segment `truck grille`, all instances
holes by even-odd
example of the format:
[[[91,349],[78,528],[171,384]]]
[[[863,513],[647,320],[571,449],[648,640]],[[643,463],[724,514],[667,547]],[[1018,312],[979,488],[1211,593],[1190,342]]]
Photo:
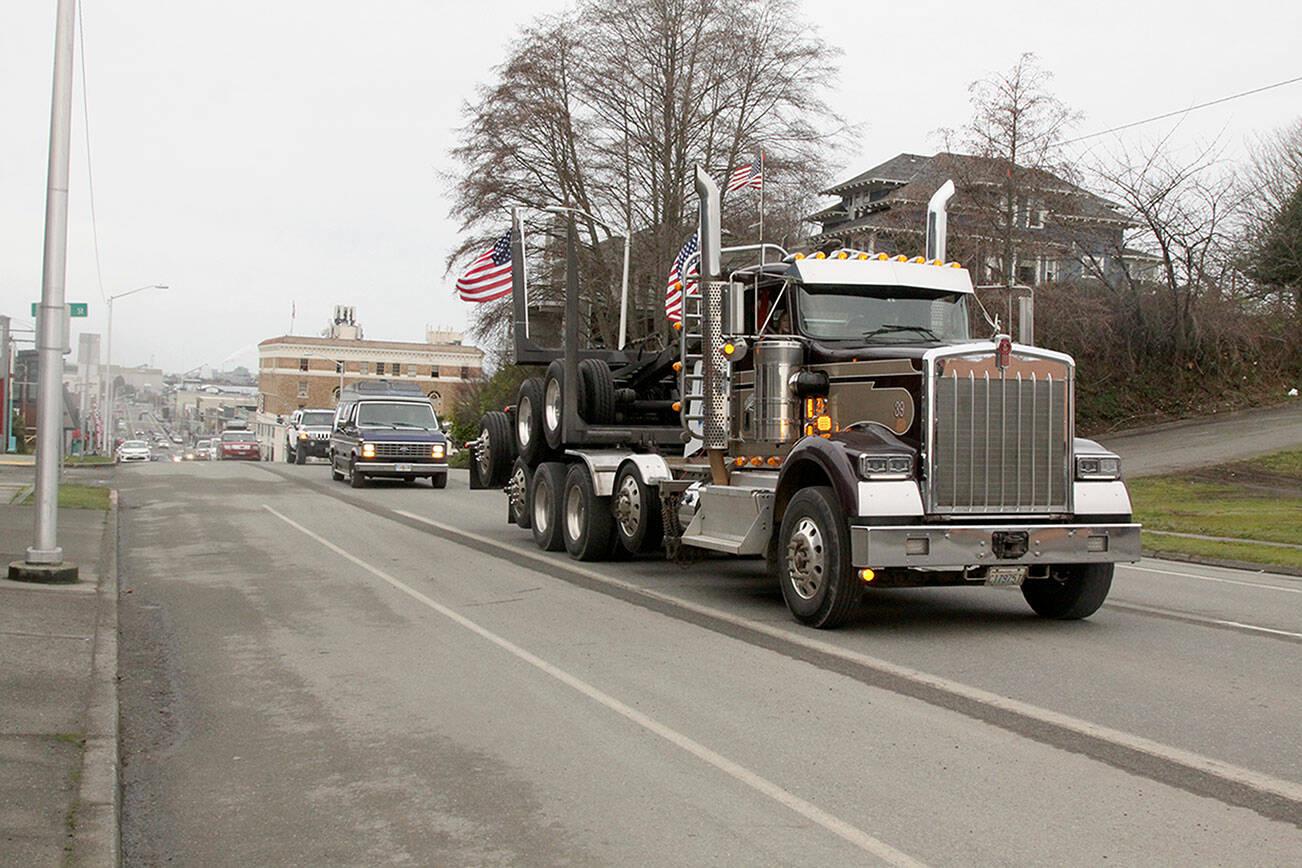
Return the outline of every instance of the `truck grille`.
[[[427,462],[433,461],[431,454],[431,443],[424,443],[375,442],[375,459],[387,459],[396,461]]]
[[[933,399],[929,433],[927,487],[929,512],[956,514],[987,513],[1064,513],[1070,511],[1070,442],[1072,435],[1072,363],[1031,357],[1020,351],[1005,369],[997,368],[992,358],[953,358],[936,365],[930,379]]]

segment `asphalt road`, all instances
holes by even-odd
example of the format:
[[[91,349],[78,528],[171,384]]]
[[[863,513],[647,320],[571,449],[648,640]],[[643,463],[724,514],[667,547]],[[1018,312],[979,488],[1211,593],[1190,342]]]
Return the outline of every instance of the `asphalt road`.
[[[327,466],[220,462],[136,465],[110,471],[121,498],[123,774],[123,844],[126,863],[709,864],[1294,864],[1302,846],[1302,579],[1155,561],[1120,569],[1107,605],[1087,622],[1036,620],[1016,590],[953,589],[874,591],[848,628],[828,633],[793,623],[759,560],[708,559],[687,569],[655,559],[588,565],[536,550],[527,532],[505,525],[502,494],[468,491],[464,472],[454,472],[446,490],[378,483],[358,491],[330,481]]]

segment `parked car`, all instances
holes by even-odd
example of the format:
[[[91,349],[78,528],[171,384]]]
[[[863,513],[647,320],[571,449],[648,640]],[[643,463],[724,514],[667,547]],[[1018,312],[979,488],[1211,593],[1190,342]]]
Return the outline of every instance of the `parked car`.
[[[219,460],[260,460],[260,449],[258,441],[254,433],[248,430],[227,430],[220,435]]]
[[[207,439],[200,439],[195,445],[194,452],[195,460],[209,460],[211,456],[210,452],[211,440]]]
[[[448,479],[447,441],[427,396],[416,385],[379,380],[352,384],[342,390],[329,446],[332,478],[338,480],[348,477],[353,487],[362,487],[370,477],[402,479],[410,482],[419,477],[429,478],[434,488],[444,488]]]
[[[148,443],[143,440],[126,440],[118,447],[115,457],[116,463],[124,463],[138,461],[148,461],[152,459],[152,451]]]

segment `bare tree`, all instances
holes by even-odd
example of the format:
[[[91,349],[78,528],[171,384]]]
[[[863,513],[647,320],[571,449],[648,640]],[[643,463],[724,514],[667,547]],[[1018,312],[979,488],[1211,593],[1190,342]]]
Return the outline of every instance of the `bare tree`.
[[[816,185],[809,180],[827,171],[822,152],[841,127],[821,97],[835,77],[835,52],[806,29],[793,29],[789,23],[800,18],[795,0],[580,0],[572,10],[523,30],[493,85],[482,88],[478,102],[465,108],[467,122],[453,155],[462,166],[453,178],[454,212],[466,229],[481,231],[466,245],[476,247],[492,235],[511,206],[564,205],[579,208],[610,225],[633,232],[631,333],[636,340],[668,333],[661,306],[668,267],[690,231],[693,164],[727,168],[750,161],[761,148],[767,156],[768,198],[785,206]],[[584,221],[584,287],[592,293],[592,337],[608,343],[616,326],[617,308],[611,303],[623,251],[590,221]],[[731,197],[725,216],[735,231],[748,229],[756,204],[749,198]],[[501,323],[502,313],[490,307],[479,313],[482,324]]]
[[[966,125],[958,130],[941,130],[946,150],[971,155],[977,160],[954,160],[955,181],[964,192],[962,206],[975,233],[988,240],[988,245],[972,253],[978,257],[977,268],[984,278],[1011,286],[1017,279],[1016,267],[1019,255],[1029,255],[1026,245],[1032,240],[1026,233],[1040,214],[1057,212],[1056,205],[1077,193],[1074,189],[1064,189],[1061,180],[1075,177],[1074,168],[1062,158],[1059,146],[1065,133],[1080,116],[1049,91],[1052,73],[1042,68],[1036,55],[1024,52],[1010,69],[973,82],[968,89],[974,112]]]
[[[1233,174],[1220,162],[1215,146],[1206,147],[1190,160],[1174,160],[1161,142],[1136,154],[1120,145],[1115,154],[1092,168],[1099,183],[1121,204],[1132,225],[1121,247],[1090,259],[1094,276],[1113,288],[1130,293],[1140,335],[1156,344],[1149,351],[1155,355],[1166,355],[1178,365],[1196,364],[1201,338],[1200,313],[1204,302],[1217,300],[1231,281],[1241,190]],[[1137,301],[1149,285],[1158,288],[1165,302],[1160,322],[1144,322],[1143,306]],[[1137,266],[1142,254],[1150,267]]]

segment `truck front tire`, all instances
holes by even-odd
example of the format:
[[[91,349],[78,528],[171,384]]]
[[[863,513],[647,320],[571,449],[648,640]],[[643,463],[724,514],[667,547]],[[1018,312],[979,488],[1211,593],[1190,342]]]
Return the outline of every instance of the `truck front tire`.
[[[850,562],[848,527],[833,490],[826,486],[814,486],[798,491],[788,505],[782,520],[778,541],[778,578],[783,596],[794,617],[803,624],[817,628],[829,629],[841,625],[853,612],[860,598],[860,589]]]
[[[1064,620],[1082,619],[1090,616],[1100,608],[1109,592],[1114,570],[1114,563],[1094,563],[1054,567],[1049,578],[1026,581],[1022,586],[1023,596],[1037,615],[1046,618]]]

